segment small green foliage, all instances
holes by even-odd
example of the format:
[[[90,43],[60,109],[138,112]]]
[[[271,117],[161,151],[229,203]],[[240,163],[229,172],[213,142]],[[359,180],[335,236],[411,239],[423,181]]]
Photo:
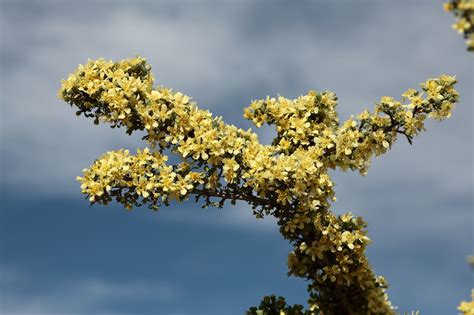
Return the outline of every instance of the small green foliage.
[[[307,310],[305,311],[303,306],[296,304],[291,306],[286,303],[285,298],[281,296],[277,298],[274,294],[270,296],[265,296],[262,300],[258,308],[256,307],[251,307],[246,313],[246,315],[316,315],[316,313]]]

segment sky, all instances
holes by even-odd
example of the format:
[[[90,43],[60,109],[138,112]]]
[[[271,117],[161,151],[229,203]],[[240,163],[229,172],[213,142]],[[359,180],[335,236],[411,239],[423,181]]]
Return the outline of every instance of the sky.
[[[0,168],[1,175],[0,244],[0,313],[7,315],[241,314],[267,294],[284,295],[290,303],[306,303],[305,281],[287,277],[286,257],[290,248],[272,219],[255,220],[248,205],[242,203],[222,209],[203,209],[191,201],[154,212],[142,207],[129,212],[118,205],[88,207],[75,178],[104,152],[121,148],[134,149],[146,147],[139,134],[131,136],[105,125],[95,126],[91,120],[75,116],[75,111],[56,97],[61,80],[89,58],[124,59],[140,54],[152,65],[157,83],[183,92],[227,122],[246,129],[253,126],[242,117],[243,109],[253,100],[279,94],[292,99],[312,89],[335,91],[339,98],[338,108],[341,120],[370,107],[384,95],[399,97],[406,89],[444,73],[457,76],[461,100],[448,121],[427,123],[427,131],[414,139],[413,147],[401,138],[389,153],[375,160],[366,177],[353,173],[333,172],[338,200],[333,207],[336,214],[351,211],[368,221],[369,236],[373,241],[368,250],[369,259],[377,274],[385,276],[389,283],[389,297],[400,311],[420,310],[422,314],[455,314],[459,301],[468,299],[474,279],[465,258],[473,252],[473,118],[474,55],[466,52],[463,38],[450,27],[455,17],[443,11],[442,1],[432,0],[290,1],[72,1],[46,0],[42,1],[0,0],[0,105]],[[256,130],[264,143],[270,143],[275,130],[267,126]]]

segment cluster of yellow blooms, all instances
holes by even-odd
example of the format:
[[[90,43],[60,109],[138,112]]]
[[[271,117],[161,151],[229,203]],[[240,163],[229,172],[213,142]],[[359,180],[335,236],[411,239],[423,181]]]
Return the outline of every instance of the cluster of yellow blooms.
[[[323,212],[314,214],[310,223],[301,230],[297,239],[293,241],[295,248],[288,257],[289,274],[308,279],[314,281],[307,287],[310,294],[309,304],[313,306],[312,310],[320,310],[322,314],[327,314],[326,310],[320,307],[320,300],[329,301],[340,294],[339,300],[342,305],[349,303],[352,311],[357,310],[356,314],[394,314],[385,292],[387,285],[383,277],[377,277],[372,270],[365,255],[366,246],[370,243],[370,239],[366,236],[365,223],[361,218],[353,218],[351,213],[336,217],[328,211]],[[348,312],[347,308],[335,306],[335,314],[344,314]],[[357,298],[357,291],[363,292],[363,298]],[[311,243],[305,241],[310,239]]]
[[[474,289],[472,289],[471,294],[471,301],[462,301],[458,307],[458,310],[461,311],[460,315],[474,315]],[[468,264],[473,268],[474,268],[474,256],[470,255],[467,259]]]
[[[458,18],[457,22],[452,25],[453,28],[463,35],[466,39],[467,49],[470,51],[474,51],[474,0],[451,0],[448,2],[444,3],[444,9],[448,12],[452,12]],[[472,294],[472,302],[462,302],[458,308],[462,313],[464,315],[474,315],[474,288]]]
[[[445,3],[444,6],[445,10],[449,12],[453,12],[457,18],[457,22],[453,24],[453,28],[463,35],[466,39],[466,43],[469,51],[474,51],[474,0],[451,0]]]
[[[452,108],[458,100],[458,94],[454,88],[455,78],[445,75],[422,83],[422,91],[407,90],[401,102],[385,96],[376,104],[373,112],[366,111],[340,124],[335,109],[338,100],[333,92],[311,92],[292,101],[282,97],[253,101],[243,115],[260,127],[263,123],[275,124],[278,134],[271,145],[261,145],[255,132],[225,124],[221,117],[213,117],[210,112],[200,109],[184,94],[162,87],[153,87],[154,79],[144,58],[137,58],[116,62],[101,60],[89,61],[63,81],[59,97],[78,109],[77,113],[109,123],[114,127],[124,127],[129,134],[137,130],[146,132],[144,138],[152,149],[139,150],[135,156],[126,150],[110,152],[101,157],[80,177],[82,191],[92,203],[106,204],[114,199],[129,208],[144,204],[156,208],[173,200],[184,201],[191,195],[204,199],[206,206],[213,205],[222,206],[225,201],[243,200],[249,203],[258,218],[269,213],[277,218],[281,233],[294,247],[288,258],[289,274],[308,279],[309,308],[306,314],[395,314],[385,292],[387,285],[382,277],[376,277],[365,256],[365,250],[370,241],[366,235],[365,222],[360,218],[354,218],[351,213],[335,216],[329,210],[331,200],[335,200],[333,184],[328,173],[329,168],[351,169],[366,174],[372,156],[384,153],[391,147],[399,134],[410,140],[422,130],[427,117],[441,120],[450,116]],[[164,151],[168,151],[182,158],[182,164],[168,165]]]
[[[167,157],[157,152],[150,152],[147,147],[143,150],[138,149],[136,155],[131,155],[128,150],[111,151],[102,156],[90,169],[84,169],[84,178],[78,176],[77,180],[83,181],[81,187],[84,193],[88,195],[91,202],[99,201],[105,205],[112,200],[113,195],[119,196],[126,195],[120,201],[130,210],[141,196],[144,202],[157,206],[160,201],[167,201],[171,199],[181,200],[185,196],[196,186],[204,182],[201,178],[202,174],[198,172],[190,172],[188,163],[182,163],[175,167],[166,165]]]
[[[471,301],[467,302],[466,301],[462,301],[458,308],[459,312],[460,311],[462,312],[459,314],[466,315],[474,315],[474,288],[471,292]]]

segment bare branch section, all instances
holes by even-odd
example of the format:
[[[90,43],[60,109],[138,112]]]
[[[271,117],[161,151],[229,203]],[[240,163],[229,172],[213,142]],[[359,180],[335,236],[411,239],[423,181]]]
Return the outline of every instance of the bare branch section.
[[[424,120],[429,117],[439,120],[449,117],[459,96],[454,88],[455,78],[446,75],[423,82],[421,91],[411,89],[404,93],[401,102],[389,97],[383,97],[372,112],[366,111],[340,124],[336,112],[337,99],[334,93],[312,91],[292,101],[282,97],[253,101],[243,115],[258,127],[265,123],[276,125],[277,135],[271,145],[261,145],[255,133],[226,124],[220,117],[213,117],[208,111],[199,109],[187,95],[162,87],[155,87],[151,68],[142,57],[117,62],[101,60],[90,61],[62,82],[59,97],[75,107],[78,115],[94,118],[95,123],[106,122],[115,127],[124,127],[129,134],[138,130],[145,131],[144,139],[151,146],[132,154],[127,150],[108,152],[98,159],[78,178],[83,192],[92,203],[106,204],[115,200],[129,209],[145,204],[156,209],[174,200],[183,201],[193,195],[206,206],[222,207],[226,201],[244,201],[251,205],[256,216],[272,215],[277,218],[281,233],[294,247],[288,258],[289,274],[306,279],[308,283],[308,307],[287,305],[283,298],[265,297],[259,308],[272,315],[282,311],[292,314],[395,314],[385,292],[387,285],[383,278],[375,275],[365,256],[366,247],[369,243],[365,222],[349,213],[339,216],[332,215],[329,203],[335,198],[332,181],[328,174],[329,168],[351,169],[366,174],[372,157],[387,152],[400,134],[410,140],[424,129]],[[171,152],[181,158],[181,163],[169,165],[165,152]],[[250,308],[248,314],[256,314],[258,308]]]

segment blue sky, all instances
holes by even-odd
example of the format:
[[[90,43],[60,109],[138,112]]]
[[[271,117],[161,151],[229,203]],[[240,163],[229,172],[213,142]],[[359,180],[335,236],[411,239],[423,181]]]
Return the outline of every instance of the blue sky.
[[[6,315],[239,314],[268,294],[285,295],[290,303],[305,303],[305,281],[286,277],[286,258],[289,248],[271,219],[257,221],[243,202],[222,210],[202,209],[191,201],[165,208],[155,213],[144,208],[129,212],[116,205],[88,207],[74,178],[106,150],[145,147],[138,134],[131,137],[118,130],[93,125],[92,121],[74,116],[74,110],[55,97],[61,80],[88,58],[124,59],[139,54],[148,59],[159,83],[181,91],[228,122],[247,129],[251,125],[241,117],[250,100],[278,94],[293,98],[310,90],[332,90],[338,94],[341,119],[363,110],[385,95],[397,97],[405,90],[442,73],[457,75],[461,100],[451,119],[440,123],[429,121],[426,132],[415,139],[413,147],[401,139],[389,153],[375,160],[366,178],[354,173],[334,173],[338,200],[333,211],[338,213],[350,211],[367,219],[373,243],[367,252],[377,273],[388,278],[391,301],[402,311],[418,309],[424,314],[456,314],[456,304],[469,297],[474,278],[464,259],[473,251],[473,55],[466,52],[462,37],[449,27],[455,19],[443,11],[441,1],[428,0],[406,1],[304,1],[294,4],[284,1],[136,1],[26,1],[0,0],[1,64],[0,78],[1,126],[0,312]],[[269,142],[275,131],[268,127],[258,130],[262,140]]]

